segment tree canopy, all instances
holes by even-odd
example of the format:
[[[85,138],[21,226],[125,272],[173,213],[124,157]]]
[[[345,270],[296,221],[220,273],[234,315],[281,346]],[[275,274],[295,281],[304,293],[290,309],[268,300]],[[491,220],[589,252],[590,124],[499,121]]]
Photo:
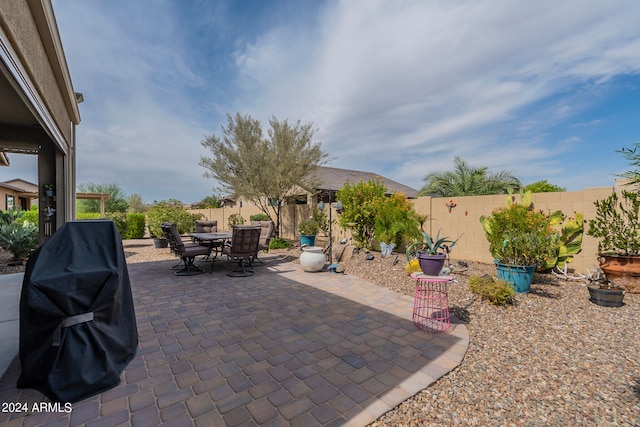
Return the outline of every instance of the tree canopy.
[[[221,135],[209,135],[200,143],[210,151],[212,156],[201,156],[199,165],[206,169],[204,176],[215,179],[219,186],[218,190],[233,197],[241,197],[254,203],[266,214],[273,218],[272,213],[276,218],[276,230],[279,230],[282,203],[286,197],[292,195],[292,190],[298,186],[307,189],[313,188],[313,170],[329,161],[329,155],[321,149],[321,144],[312,141],[316,131],[312,128],[312,124],[290,123],[286,120],[281,121],[273,117],[269,121],[268,137],[263,137],[261,123],[247,115],[242,116],[238,112],[235,116],[227,115],[227,124],[221,127]]]
[[[490,172],[487,167],[473,167],[468,164],[460,157],[456,156],[454,160],[455,165],[454,170],[442,172],[434,172],[427,175],[423,180],[428,183],[420,189],[418,195],[432,195],[442,197],[500,194],[506,194],[509,188],[519,189],[522,186],[520,180],[510,172],[502,170],[497,172]]]
[[[566,188],[561,187],[557,185],[550,183],[546,180],[542,180],[526,185],[524,188],[525,191],[529,191],[533,193],[554,192],[562,192],[566,191]]]
[[[634,168],[623,173],[617,176],[628,179],[629,181],[628,185],[635,185],[640,184],[640,142],[634,144],[633,148],[624,148],[615,151],[622,154],[625,159],[628,160],[630,167]]]
[[[202,199],[198,204],[198,208],[202,209],[211,208],[220,208],[222,204],[220,198],[215,195],[211,195],[213,196],[208,196]]]
[[[96,193],[109,194],[109,198],[105,200],[105,212],[126,212],[128,208],[128,203],[125,195],[122,189],[114,181],[113,183],[99,184],[94,183],[80,184],[78,187],[78,192],[91,193]],[[100,213],[100,200],[79,199],[77,203],[77,208],[78,212],[89,213],[89,212]]]
[[[134,193],[129,196],[127,201],[128,205],[128,211],[132,213],[143,213],[149,208],[143,201],[142,197],[138,194]]]

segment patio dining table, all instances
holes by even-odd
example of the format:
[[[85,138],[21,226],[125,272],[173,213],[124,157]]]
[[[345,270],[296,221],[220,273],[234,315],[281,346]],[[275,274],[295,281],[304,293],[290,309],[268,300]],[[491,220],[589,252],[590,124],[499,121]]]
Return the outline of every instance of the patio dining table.
[[[206,242],[210,247],[213,254],[213,261],[217,256],[218,252],[218,248],[222,248],[225,242],[230,240],[232,236],[231,232],[222,231],[224,232],[200,233],[189,233],[189,236],[195,240],[201,242]]]

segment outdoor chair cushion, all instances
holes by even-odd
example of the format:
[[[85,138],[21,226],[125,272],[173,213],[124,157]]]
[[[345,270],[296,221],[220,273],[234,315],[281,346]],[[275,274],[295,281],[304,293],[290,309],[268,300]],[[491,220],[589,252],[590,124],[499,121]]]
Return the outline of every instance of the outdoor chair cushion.
[[[196,223],[196,228],[195,232],[198,233],[213,233],[218,231],[217,224],[217,220],[197,220]]]

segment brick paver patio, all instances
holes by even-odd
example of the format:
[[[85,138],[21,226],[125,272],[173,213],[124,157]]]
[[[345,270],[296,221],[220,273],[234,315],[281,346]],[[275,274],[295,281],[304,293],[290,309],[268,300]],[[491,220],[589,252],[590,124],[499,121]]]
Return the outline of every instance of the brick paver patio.
[[[390,291],[349,275],[303,272],[299,265],[264,256],[268,266],[256,267],[256,275],[245,278],[230,278],[224,274],[232,267],[229,263],[217,261],[213,273],[187,277],[175,277],[168,268],[176,262],[168,261],[129,265],[137,318],[140,344],[137,355],[123,373],[121,384],[108,391],[74,404],[70,413],[0,413],[2,425],[31,426],[37,425],[136,426],[174,425],[221,426],[340,425],[363,426],[429,385],[461,362],[468,346],[468,330],[463,324],[457,324],[446,334],[430,334],[414,327],[411,322],[412,298]],[[35,390],[17,390],[15,386],[20,370],[17,358],[0,382],[0,402],[41,403],[47,399]]]

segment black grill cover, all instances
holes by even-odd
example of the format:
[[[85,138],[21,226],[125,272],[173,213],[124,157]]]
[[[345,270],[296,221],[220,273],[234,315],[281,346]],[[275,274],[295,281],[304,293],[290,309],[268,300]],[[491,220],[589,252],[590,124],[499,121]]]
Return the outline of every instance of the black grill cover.
[[[138,339],[136,322],[128,272],[121,239],[113,221],[76,221],[65,224],[29,258],[24,276],[20,305],[20,359],[22,371],[17,384],[18,388],[35,388],[53,401],[75,402],[119,385],[121,373],[136,354]]]

